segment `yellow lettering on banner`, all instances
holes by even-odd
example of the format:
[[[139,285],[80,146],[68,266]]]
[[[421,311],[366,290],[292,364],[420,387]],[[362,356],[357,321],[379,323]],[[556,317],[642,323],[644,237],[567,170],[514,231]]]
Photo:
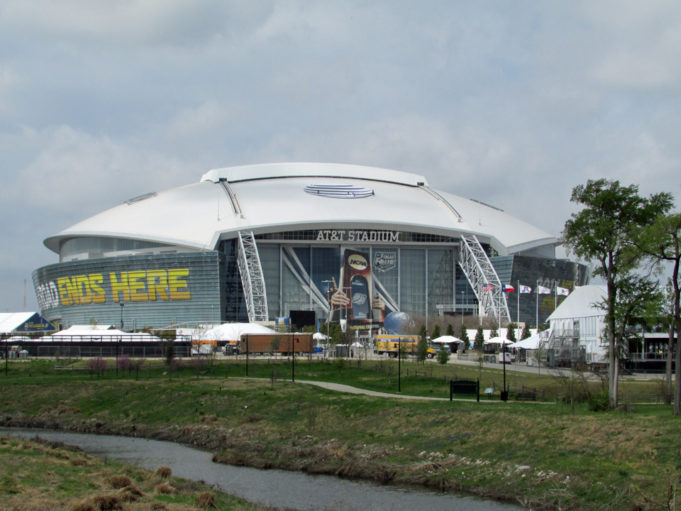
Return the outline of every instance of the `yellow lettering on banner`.
[[[147,272],[147,279],[148,299],[152,301],[156,301],[157,296],[161,299],[166,301],[169,300],[167,291],[168,287],[168,283],[167,272],[164,270],[151,270]]]
[[[135,302],[144,301],[148,301],[148,295],[146,291],[146,271],[132,271],[128,273],[128,278],[130,297],[131,301]]]
[[[98,304],[105,303],[106,299],[104,290],[101,286],[103,283],[103,274],[89,274],[89,283],[90,289],[92,293],[92,303]]]
[[[75,288],[77,293],[77,297],[73,299],[80,304],[87,304],[91,303],[92,299],[89,283],[89,279],[87,275],[79,275],[73,278],[73,280],[76,283]]]
[[[75,305],[79,303],[79,296],[77,282],[77,277],[65,277],[65,284],[68,294],[70,298],[71,304]]]
[[[130,295],[128,281],[128,272],[121,272],[120,281],[117,277],[116,273],[112,272],[109,275],[110,279],[112,294],[114,302],[118,302],[121,301],[119,295],[121,292],[123,295],[123,301],[126,302],[130,301]]]
[[[168,270],[168,286],[171,300],[187,300],[191,299],[191,293],[187,290],[182,290],[187,288],[186,278],[188,277],[189,271],[186,267],[183,269],[174,269]]]
[[[66,283],[69,279],[66,277],[61,277],[57,279],[57,286],[59,294],[60,302],[62,306],[68,306],[73,304],[73,301],[68,292]]]

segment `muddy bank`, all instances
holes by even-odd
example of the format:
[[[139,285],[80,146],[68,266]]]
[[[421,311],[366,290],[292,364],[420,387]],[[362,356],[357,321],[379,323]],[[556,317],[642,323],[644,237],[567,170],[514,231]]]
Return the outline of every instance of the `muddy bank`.
[[[309,436],[282,439],[279,443],[253,441],[248,433],[210,423],[184,425],[170,424],[162,428],[141,424],[80,418],[73,415],[74,410],[55,408],[48,414],[28,415],[20,414],[0,416],[0,426],[50,429],[74,432],[128,436],[176,442],[212,452],[214,462],[265,469],[272,468],[335,476],[401,486],[423,487],[444,492],[458,493],[522,505],[537,510],[555,508],[550,503],[527,500],[513,496],[511,492],[503,494],[483,488],[462,485],[448,474],[448,470],[467,461],[453,457],[434,461],[426,458],[402,464],[388,463],[380,461],[388,454],[385,447],[370,445],[351,448],[335,440],[321,441]]]

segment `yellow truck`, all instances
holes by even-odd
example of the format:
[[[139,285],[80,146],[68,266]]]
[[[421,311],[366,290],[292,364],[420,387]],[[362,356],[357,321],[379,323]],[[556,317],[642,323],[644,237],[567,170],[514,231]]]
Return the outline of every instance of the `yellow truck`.
[[[375,336],[374,341],[374,352],[379,355],[383,355],[386,354],[391,357],[397,357],[401,345],[402,354],[412,355],[416,355],[419,338],[419,335],[413,334],[406,334],[402,335],[394,334],[380,334]]]

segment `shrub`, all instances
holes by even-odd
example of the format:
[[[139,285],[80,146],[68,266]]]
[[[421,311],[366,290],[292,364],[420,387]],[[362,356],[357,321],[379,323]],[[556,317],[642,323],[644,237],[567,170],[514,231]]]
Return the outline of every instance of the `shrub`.
[[[443,347],[437,353],[437,362],[443,365],[448,363],[449,357],[449,351]]]
[[[215,502],[215,498],[214,494],[207,492],[202,492],[197,499],[197,507],[204,509],[210,509],[216,507]]]
[[[588,407],[590,411],[605,411],[609,409],[609,396],[607,390],[603,389],[599,391],[591,393],[588,397]]]
[[[106,371],[107,367],[107,362],[100,357],[89,360],[87,365],[89,370],[91,374],[102,374]]]
[[[171,476],[172,472],[171,468],[166,466],[160,466],[156,471],[156,475],[160,476],[162,478],[168,478]]]
[[[123,354],[125,355],[120,355],[116,360],[117,368],[122,371],[126,370],[130,371],[131,370],[133,365],[132,362],[127,354]]]
[[[123,488],[128,486],[132,484],[132,482],[130,478],[126,476],[122,475],[116,475],[109,477],[107,481],[113,489],[118,489]]]

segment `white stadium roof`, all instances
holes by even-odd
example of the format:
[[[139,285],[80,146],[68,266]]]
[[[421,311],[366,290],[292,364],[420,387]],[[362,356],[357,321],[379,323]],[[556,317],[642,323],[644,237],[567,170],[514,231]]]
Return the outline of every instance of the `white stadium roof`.
[[[61,242],[72,238],[93,237],[122,238],[172,245],[190,250],[213,250],[220,239],[234,238],[239,231],[248,230],[256,234],[292,230],[319,229],[372,229],[421,232],[457,238],[459,232],[476,234],[482,243],[488,242],[501,256],[536,249],[549,249],[551,256],[557,241],[555,237],[496,208],[452,194],[431,189],[423,176],[399,171],[354,165],[319,163],[275,163],[215,169],[205,173],[199,182],[160,192],[143,195],[84,220],[45,240],[45,246],[58,253]]]

